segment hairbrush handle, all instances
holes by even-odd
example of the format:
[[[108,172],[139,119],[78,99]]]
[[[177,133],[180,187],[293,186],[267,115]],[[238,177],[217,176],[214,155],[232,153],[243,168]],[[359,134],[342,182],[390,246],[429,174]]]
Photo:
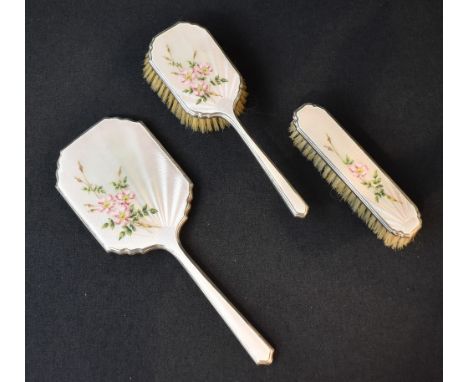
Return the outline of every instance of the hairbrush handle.
[[[273,184],[294,216],[296,217],[303,218],[308,214],[308,206],[294,188],[276,167],[266,155],[257,145],[243,127],[237,118],[234,113],[225,113],[225,117],[231,124],[241,137],[253,154]]]
[[[270,365],[273,361],[273,357],[274,349],[256,330],[235,308],[188,255],[178,241],[166,247],[177,259],[188,273],[230,329],[257,365]]]

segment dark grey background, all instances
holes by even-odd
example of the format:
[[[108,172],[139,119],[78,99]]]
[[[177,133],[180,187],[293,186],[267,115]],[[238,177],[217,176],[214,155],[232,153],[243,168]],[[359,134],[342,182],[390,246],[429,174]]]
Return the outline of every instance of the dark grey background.
[[[29,381],[436,381],[442,377],[442,1],[302,1],[298,2],[138,1],[27,1],[26,27],[27,153],[26,373]],[[129,257],[106,254],[54,189],[56,161],[60,150],[96,121],[111,115],[143,120],[195,183],[193,207],[181,237],[188,252],[277,349],[275,361],[271,367],[256,367],[175,259],[161,251],[150,255]],[[294,219],[234,130],[203,136],[182,128],[141,77],[142,60],[152,36],[179,20],[195,21],[209,29],[247,81],[250,93],[246,112],[241,118],[249,131],[310,205],[310,215],[304,220]],[[289,141],[287,130],[294,109],[307,101],[325,106],[390,174],[420,208],[424,222],[422,232],[408,248],[398,254],[386,248],[332,191]]]

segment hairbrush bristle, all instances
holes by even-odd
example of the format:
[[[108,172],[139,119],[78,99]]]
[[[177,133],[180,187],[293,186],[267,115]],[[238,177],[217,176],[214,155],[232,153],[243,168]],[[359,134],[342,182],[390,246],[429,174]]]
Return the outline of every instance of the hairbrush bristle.
[[[143,76],[150,86],[152,90],[156,93],[167,106],[170,111],[179,119],[182,124],[197,132],[206,133],[208,132],[219,131],[230,125],[228,121],[220,117],[203,117],[201,118],[193,116],[186,112],[150,64],[148,54],[147,54],[144,61],[143,70]],[[244,111],[247,97],[248,94],[244,80],[241,77],[240,93],[234,109],[235,114],[238,116]]]
[[[417,231],[410,236],[400,236],[386,229],[366,206],[354,193],[346,184],[321,157],[313,148],[302,136],[298,131],[294,122],[292,122],[289,129],[290,137],[295,145],[308,160],[310,160],[323,177],[339,195],[345,201],[349,204],[351,208],[368,226],[385,245],[394,249],[401,249],[408,245],[414,238]]]

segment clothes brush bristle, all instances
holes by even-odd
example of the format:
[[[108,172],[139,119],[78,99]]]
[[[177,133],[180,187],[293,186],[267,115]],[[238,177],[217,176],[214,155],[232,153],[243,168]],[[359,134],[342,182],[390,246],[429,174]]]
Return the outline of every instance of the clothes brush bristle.
[[[403,236],[397,235],[386,229],[365,205],[346,184],[320,156],[306,140],[302,136],[298,131],[294,122],[292,122],[289,129],[290,137],[294,144],[308,160],[310,160],[323,177],[339,195],[345,201],[349,204],[351,208],[367,225],[376,236],[383,241],[385,245],[395,250],[405,248],[414,238],[416,231],[410,236]]]
[[[229,126],[229,122],[220,117],[212,117],[208,118],[204,117],[200,118],[187,113],[174,96],[150,64],[148,55],[146,55],[143,67],[143,76],[152,89],[161,99],[167,106],[170,111],[180,120],[181,124],[186,126],[197,132],[205,133],[223,130],[225,128]],[[241,79],[240,93],[234,109],[235,114],[238,116],[244,111],[247,97],[248,94],[244,80]]]

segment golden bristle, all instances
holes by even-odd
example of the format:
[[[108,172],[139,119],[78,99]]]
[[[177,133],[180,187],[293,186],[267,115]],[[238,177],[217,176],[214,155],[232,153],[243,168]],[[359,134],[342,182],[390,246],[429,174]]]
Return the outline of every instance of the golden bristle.
[[[302,136],[297,130],[295,123],[292,122],[289,129],[290,137],[294,144],[308,160],[310,160],[323,177],[339,195],[345,201],[349,204],[351,208],[368,226],[385,245],[394,249],[401,249],[408,245],[414,238],[417,232],[413,232],[411,236],[403,236],[397,235],[386,229],[346,184],[320,156],[306,140]]]
[[[186,112],[162,80],[155,71],[149,62],[149,58],[147,53],[144,61],[143,70],[143,76],[150,86],[152,90],[156,93],[167,106],[172,113],[180,120],[181,124],[186,126],[197,132],[205,133],[222,130],[230,124],[224,119],[220,117],[213,117],[209,118],[205,117],[201,118],[193,116]],[[234,109],[235,114],[238,116],[244,111],[247,97],[248,94],[244,80],[241,77],[240,93]]]

